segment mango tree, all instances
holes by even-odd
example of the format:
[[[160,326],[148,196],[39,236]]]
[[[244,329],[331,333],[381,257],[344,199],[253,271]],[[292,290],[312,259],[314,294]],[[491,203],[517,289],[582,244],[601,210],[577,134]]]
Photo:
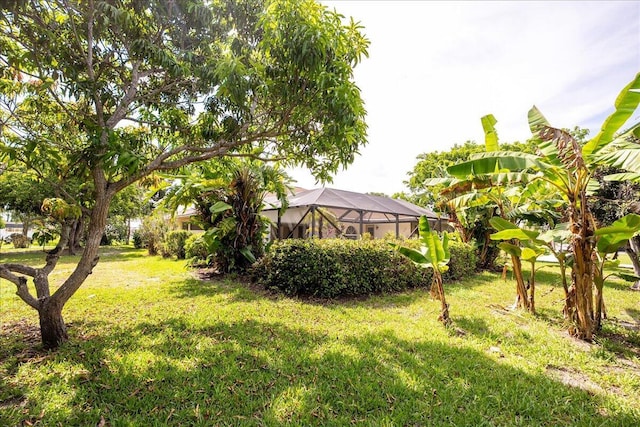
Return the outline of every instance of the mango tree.
[[[85,246],[75,269],[51,291],[48,278],[61,256],[60,244],[48,255],[42,268],[0,263],[0,277],[16,285],[18,296],[38,313],[44,347],[55,348],[68,338],[61,310],[89,276],[99,260],[98,251],[111,203],[117,193],[152,174],[215,158],[241,156],[307,167],[319,180],[328,181],[337,170],[351,163],[366,139],[365,108],[358,89],[353,80],[353,69],[367,53],[368,41],[360,34],[361,27],[311,0],[274,0],[170,1],[124,0],[120,1],[12,0],[0,4],[0,162],[21,163],[32,173],[55,184],[76,176],[87,180],[91,198],[84,208],[89,212]],[[60,194],[69,205],[80,206],[72,195]],[[68,242],[70,234],[65,230],[59,242]],[[28,285],[28,277],[35,282],[35,296]]]
[[[419,223],[419,240],[421,245],[419,249],[415,249],[408,247],[398,245],[394,245],[397,251],[408,258],[416,264],[423,268],[431,268],[433,271],[433,278],[430,293],[433,298],[441,301],[441,311],[438,320],[448,326],[452,323],[449,314],[449,306],[446,301],[443,284],[442,273],[447,272],[450,255],[448,244],[449,239],[447,232],[443,232],[442,237],[435,231],[431,230],[426,216],[421,216]]]

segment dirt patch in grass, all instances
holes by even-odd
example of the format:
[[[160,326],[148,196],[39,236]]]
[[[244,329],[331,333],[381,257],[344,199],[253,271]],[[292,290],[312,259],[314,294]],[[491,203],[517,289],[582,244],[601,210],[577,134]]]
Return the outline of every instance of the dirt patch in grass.
[[[0,325],[0,342],[2,349],[0,352],[0,365],[9,357],[20,363],[40,360],[47,357],[48,353],[41,346],[40,332],[39,327],[23,319],[16,322]]]
[[[560,367],[551,365],[547,365],[546,372],[550,377],[566,385],[584,390],[591,394],[600,393],[604,391],[598,384],[592,381],[589,377],[582,373],[565,367]]]

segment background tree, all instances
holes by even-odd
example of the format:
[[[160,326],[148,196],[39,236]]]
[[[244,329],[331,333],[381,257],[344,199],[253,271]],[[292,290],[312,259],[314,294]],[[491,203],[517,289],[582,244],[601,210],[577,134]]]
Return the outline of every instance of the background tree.
[[[51,292],[48,279],[70,237],[68,222],[77,219],[76,215],[59,216],[64,225],[59,242],[42,267],[0,264],[0,276],[16,285],[18,297],[38,312],[44,347],[53,348],[68,338],[61,311],[98,263],[98,250],[114,195],[135,182],[158,171],[168,171],[196,162],[228,156],[244,156],[306,166],[319,180],[329,180],[333,172],[351,163],[365,139],[365,111],[359,90],[353,81],[353,68],[366,53],[368,43],[355,22],[343,23],[341,16],[310,0],[246,0],[211,2],[200,0],[165,2],[123,0],[119,2],[98,1],[28,0],[3,2],[0,11],[0,151],[3,162],[22,163],[30,170],[48,169],[48,176],[88,178],[91,204],[83,207],[89,213],[84,250],[74,270]],[[68,206],[81,206],[72,195],[61,193]],[[35,297],[27,284],[27,278],[33,278]]]
[[[42,216],[41,209],[42,203],[46,197],[53,196],[51,189],[47,185],[42,183],[35,174],[29,171],[24,167],[20,166],[4,170],[0,175],[0,201],[1,209],[10,212],[13,218],[22,222],[23,226],[22,234],[26,236],[33,220]]]

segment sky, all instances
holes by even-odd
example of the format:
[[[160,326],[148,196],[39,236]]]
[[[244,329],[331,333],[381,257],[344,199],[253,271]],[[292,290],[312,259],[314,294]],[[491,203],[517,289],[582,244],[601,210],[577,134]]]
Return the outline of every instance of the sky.
[[[359,192],[380,192],[388,195],[409,190],[403,185],[421,153],[447,150],[468,140],[484,143],[480,117],[490,113],[496,116],[499,139],[504,142],[525,141],[530,135],[526,114],[533,105],[537,106],[553,126],[564,128],[583,127],[594,137],[604,120],[612,111],[616,95],[640,70],[640,1],[444,1],[326,1],[322,4],[362,23],[364,33],[370,41],[369,54],[355,69],[354,75],[367,109],[368,141],[354,162],[336,175],[328,187]],[[321,185],[305,169],[294,169],[289,172],[302,188],[315,188]]]

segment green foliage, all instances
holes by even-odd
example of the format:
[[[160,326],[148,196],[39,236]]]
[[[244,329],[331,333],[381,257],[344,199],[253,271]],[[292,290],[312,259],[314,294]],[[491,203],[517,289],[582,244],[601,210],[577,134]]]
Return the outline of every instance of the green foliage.
[[[147,248],[149,255],[156,255],[163,252],[163,244],[166,233],[170,230],[169,222],[167,221],[165,212],[160,211],[155,211],[152,215],[144,218],[143,219],[141,226],[139,230],[142,238],[143,246]]]
[[[32,240],[36,242],[40,246],[44,247],[47,243],[53,241],[59,234],[59,230],[55,225],[50,222],[46,221],[42,221],[37,224],[36,229],[32,236]]]
[[[103,236],[101,240],[101,245],[111,245],[117,243],[124,243],[127,239],[129,226],[126,218],[120,215],[111,215],[108,219]]]
[[[263,241],[268,225],[267,220],[260,215],[265,195],[269,190],[279,197],[284,206],[286,206],[287,183],[291,180],[282,169],[253,161],[240,161],[236,159],[229,159],[222,161],[209,162],[186,170],[175,184],[168,188],[163,203],[175,210],[185,205],[194,204],[198,214],[194,219],[205,231],[202,240],[206,245],[209,258],[220,272],[243,272],[264,252]]]
[[[145,243],[144,242],[143,233],[140,229],[136,229],[133,233],[132,235],[132,239],[134,247],[137,249],[143,248]]]
[[[204,266],[208,264],[209,260],[209,253],[207,245],[201,235],[191,234],[193,235],[189,236],[185,242],[185,258],[189,260],[191,266]]]
[[[430,229],[428,217],[421,216],[419,222],[419,235],[420,247],[418,250],[408,247],[396,246],[397,250],[403,255],[422,267],[429,267],[441,273],[447,270],[450,257],[448,246],[449,239],[448,233],[444,232],[441,237],[437,232]]]
[[[312,296],[326,298],[363,295],[399,291],[415,287],[428,287],[431,281],[431,272],[417,267],[408,260],[388,248],[384,241],[375,240],[371,241],[339,239],[306,240],[290,239],[275,242],[268,253],[253,266],[252,273],[254,280],[267,288],[278,289],[288,295]]]
[[[164,241],[165,249],[169,256],[174,256],[178,259],[185,259],[186,255],[186,241],[193,235],[191,232],[183,230],[176,230],[168,232],[165,236]]]
[[[450,254],[450,258],[448,264],[448,269],[442,274],[444,282],[454,282],[471,277],[477,272],[477,253],[474,247],[469,244],[453,240],[449,240],[448,247]]]
[[[484,152],[487,145],[479,144],[473,141],[466,141],[463,145],[455,144],[452,148],[447,151],[435,151],[421,154],[417,156],[417,162],[412,171],[408,172],[409,180],[405,182],[411,192],[408,200],[421,205],[437,205],[439,200],[441,200],[440,193],[445,187],[444,185],[426,185],[425,182],[432,178],[440,178],[448,176],[447,168],[458,163],[469,160],[474,154]],[[500,146],[502,150],[510,151],[533,152],[533,147],[529,144],[516,142],[514,143],[502,143]],[[491,123],[490,119],[487,124]],[[493,135],[497,138],[496,134]]]
[[[110,206],[117,194],[138,181],[151,180],[154,174],[215,158],[238,157],[281,161],[285,166],[304,165],[320,180],[328,181],[337,170],[352,163],[361,146],[366,143],[365,107],[352,70],[367,53],[368,42],[355,22],[344,23],[341,15],[311,0],[235,1],[87,1],[41,0],[0,2],[0,108],[0,162],[27,167],[28,172],[54,185],[54,190],[46,197],[58,198],[88,214],[85,243],[77,269],[71,269],[52,293],[46,276],[54,270],[58,257],[48,257],[46,267],[34,275],[35,287],[23,286],[22,279],[0,267],[0,274],[20,288],[19,296],[40,313],[45,345],[54,348],[67,339],[61,310],[92,273]],[[148,248],[155,253],[160,233],[148,232]],[[66,192],[70,181],[80,182],[81,194]],[[259,254],[258,248],[244,243],[237,252]],[[73,226],[65,222],[62,242],[76,240],[66,237]],[[14,272],[26,269],[9,266]],[[65,213],[56,208],[51,213]]]
[[[595,235],[599,237],[597,243],[597,250],[602,254],[607,254],[616,252],[621,246],[640,231],[640,215],[634,214],[629,214],[615,221],[609,226],[600,228],[595,231]]]

